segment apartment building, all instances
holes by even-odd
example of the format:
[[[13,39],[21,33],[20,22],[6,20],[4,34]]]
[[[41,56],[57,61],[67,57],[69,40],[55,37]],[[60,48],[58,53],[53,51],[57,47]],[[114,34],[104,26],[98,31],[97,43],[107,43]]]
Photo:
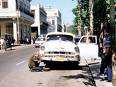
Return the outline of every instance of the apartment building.
[[[12,35],[14,38],[16,42],[17,43],[18,43],[25,39],[25,37],[26,37],[30,38],[30,34],[31,30],[30,32],[31,28],[30,25],[33,24],[34,20],[34,18],[30,11],[30,4],[31,0],[0,0],[0,37],[4,36],[5,34]]]
[[[60,11],[58,9],[52,8],[48,7],[50,8],[45,8],[45,10],[47,14],[47,20],[49,23],[51,27],[52,25],[52,28],[49,28],[48,31],[55,32],[62,32],[62,20]],[[52,30],[49,30],[50,29]]]
[[[33,13],[34,17],[34,22],[31,26],[31,31],[32,37],[36,37],[37,38],[39,36],[47,34],[48,30],[47,32],[48,26],[47,17],[47,13],[45,11],[44,7],[42,5],[38,4],[37,5],[31,6],[31,12]]]

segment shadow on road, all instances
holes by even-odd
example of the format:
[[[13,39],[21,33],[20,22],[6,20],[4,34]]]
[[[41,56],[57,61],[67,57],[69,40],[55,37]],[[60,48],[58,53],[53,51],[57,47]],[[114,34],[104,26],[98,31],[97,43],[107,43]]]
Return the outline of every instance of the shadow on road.
[[[75,63],[52,63],[47,66],[48,67],[52,70],[81,70],[83,68],[81,66],[77,66],[79,65]]]
[[[89,78],[88,75],[80,74],[76,74],[78,75],[74,75],[64,76],[61,77],[68,79],[78,79],[82,78],[86,79]]]
[[[100,64],[97,64],[93,65],[89,66],[91,67],[85,66],[79,66],[75,68],[73,66],[72,69],[75,69],[82,70],[82,74],[72,75],[67,76],[63,76],[64,78],[71,79],[75,79],[82,78],[86,79],[91,77],[92,74],[94,78],[94,79],[98,79],[98,76],[97,76],[99,72]],[[91,70],[91,71],[90,72],[90,70]]]
[[[85,66],[81,67],[82,71],[82,73],[80,74],[74,75],[62,76],[62,78],[69,79],[80,79],[81,78],[85,80],[85,81],[82,82],[86,85],[96,86],[95,80],[100,79],[102,78],[99,78],[98,74],[99,72],[100,64],[94,64],[96,65],[92,65],[88,67],[89,66]]]
[[[16,49],[7,48],[6,51],[9,51],[16,50]]]

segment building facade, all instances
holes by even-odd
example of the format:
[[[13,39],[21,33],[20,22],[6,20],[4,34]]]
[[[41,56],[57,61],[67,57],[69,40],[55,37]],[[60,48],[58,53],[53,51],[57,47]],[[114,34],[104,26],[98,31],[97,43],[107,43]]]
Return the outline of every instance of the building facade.
[[[54,8],[45,8],[47,14],[47,20],[49,23],[51,27],[51,25],[53,26],[52,29],[50,28],[49,29],[53,30],[51,32],[62,32],[62,18],[61,18],[61,14],[60,11],[58,9],[54,9]],[[47,30],[50,31],[50,30]],[[54,28],[54,29],[53,29]]]
[[[0,0],[0,37],[4,36],[6,34],[12,35],[14,38],[16,43],[22,42],[25,38],[26,37],[30,38],[30,32],[31,28],[30,25],[34,22],[34,18],[30,11],[30,4],[31,0]]]
[[[39,4],[38,4],[34,6],[31,6],[31,12],[33,13],[34,17],[34,24],[31,25],[31,31],[32,37],[36,37],[37,38],[39,36],[47,34],[48,23],[47,20],[47,14],[44,9],[44,7],[43,7]]]

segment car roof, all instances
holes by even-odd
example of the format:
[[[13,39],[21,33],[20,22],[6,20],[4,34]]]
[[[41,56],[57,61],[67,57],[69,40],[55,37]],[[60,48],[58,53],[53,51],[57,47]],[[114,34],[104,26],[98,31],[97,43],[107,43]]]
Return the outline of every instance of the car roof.
[[[84,37],[98,37],[95,35],[83,35],[85,36],[81,36]]]
[[[47,34],[46,37],[49,35],[58,35],[56,34],[61,35],[69,35],[74,37],[75,36],[71,33],[65,32],[51,32]]]

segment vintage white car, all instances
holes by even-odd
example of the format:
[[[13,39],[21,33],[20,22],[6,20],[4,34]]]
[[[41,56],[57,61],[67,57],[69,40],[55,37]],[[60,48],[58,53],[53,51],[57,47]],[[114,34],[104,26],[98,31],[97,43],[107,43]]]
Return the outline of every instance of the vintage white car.
[[[46,36],[46,42],[42,45],[40,49],[40,53],[42,54],[42,61],[43,61],[47,64],[51,63],[52,62],[74,62],[78,64],[80,60],[80,57],[79,50],[75,43],[74,42],[74,35],[69,33],[55,32],[57,33],[48,33]]]
[[[97,40],[97,36],[91,35],[85,35],[87,36],[82,36],[79,41],[77,45],[78,45],[80,52],[80,65],[84,65],[89,64],[97,63],[101,62],[101,58],[98,56],[99,49],[98,48]]]
[[[40,47],[45,41],[45,37],[38,37],[35,41],[35,48]]]

